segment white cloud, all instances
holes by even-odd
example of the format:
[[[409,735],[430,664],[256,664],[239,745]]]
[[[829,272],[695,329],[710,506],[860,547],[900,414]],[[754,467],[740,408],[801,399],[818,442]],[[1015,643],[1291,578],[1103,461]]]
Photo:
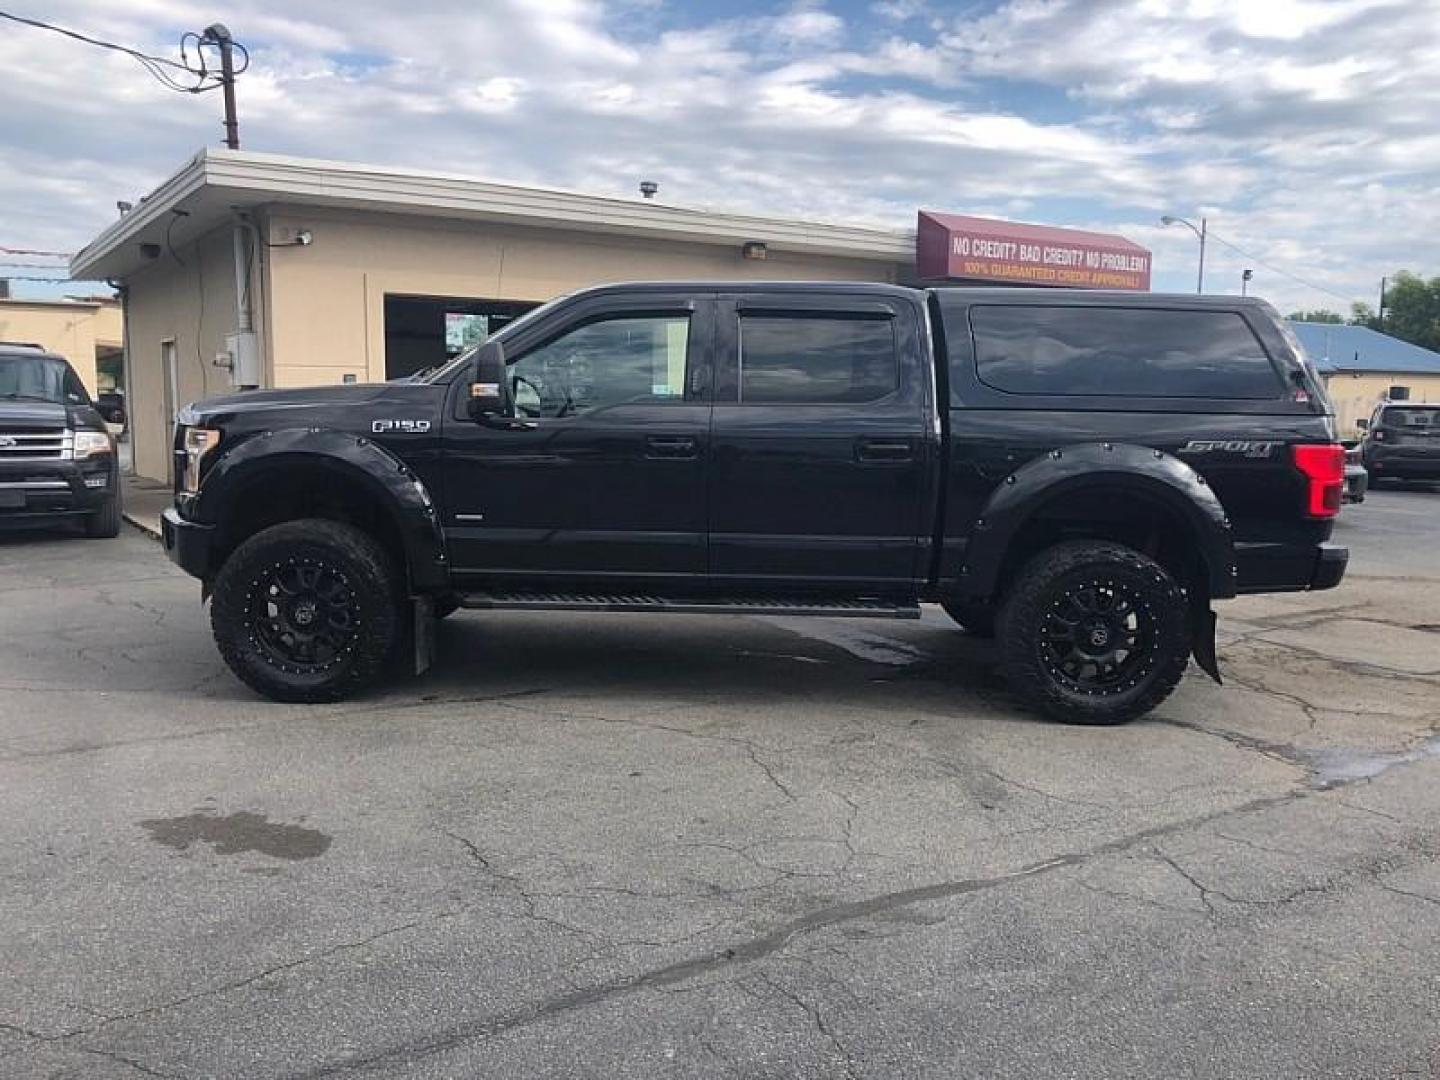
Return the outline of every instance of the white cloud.
[[[918,207],[1040,218],[1118,231],[1155,246],[1159,284],[1183,288],[1193,273],[1193,239],[1155,225],[1161,212],[1209,216],[1215,232],[1261,258],[1346,295],[1370,296],[1380,275],[1405,265],[1433,272],[1439,215],[1440,0],[1023,0],[987,6],[880,0],[866,7],[780,2],[754,15],[718,3],[710,16],[680,0],[417,0],[399,7],[384,0],[232,0],[224,21],[254,48],[254,66],[239,83],[242,137],[248,147],[630,194],[641,175],[659,180],[669,201],[906,226]],[[75,249],[114,217],[113,202],[145,192],[219,132],[218,97],[173,95],[153,83],[131,60],[17,27],[0,36],[6,106],[0,116],[0,244]],[[182,30],[205,27],[215,13],[199,0],[55,0],[45,17],[170,56]],[[1288,304],[1341,303],[1257,266],[1256,284]],[[1237,282],[1243,257],[1212,244],[1214,282]]]

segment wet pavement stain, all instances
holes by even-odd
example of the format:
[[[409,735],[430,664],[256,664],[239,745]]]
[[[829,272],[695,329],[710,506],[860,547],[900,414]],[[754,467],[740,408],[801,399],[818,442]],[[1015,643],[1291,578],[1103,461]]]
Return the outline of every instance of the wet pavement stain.
[[[1314,786],[1324,789],[1375,778],[1385,772],[1398,766],[1440,757],[1440,736],[1431,736],[1410,749],[1399,751],[1374,751],[1355,748],[1330,748],[1298,751],[1297,756],[1314,772]]]
[[[320,857],[330,846],[333,838],[318,831],[297,825],[271,822],[264,815],[243,811],[220,817],[205,809],[182,817],[142,820],[138,824],[149,832],[154,841],[182,852],[197,842],[209,843],[220,856],[255,852],[278,859],[296,860]]]

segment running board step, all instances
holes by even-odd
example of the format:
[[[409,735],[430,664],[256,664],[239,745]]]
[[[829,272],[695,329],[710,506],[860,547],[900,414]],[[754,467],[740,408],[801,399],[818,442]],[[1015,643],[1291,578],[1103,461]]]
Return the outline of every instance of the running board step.
[[[921,610],[917,604],[899,604],[875,599],[829,600],[808,598],[710,597],[677,598],[627,593],[572,593],[516,591],[511,592],[492,591],[481,593],[461,594],[459,605],[466,609],[551,610],[693,614],[731,614],[784,616],[919,619]]]

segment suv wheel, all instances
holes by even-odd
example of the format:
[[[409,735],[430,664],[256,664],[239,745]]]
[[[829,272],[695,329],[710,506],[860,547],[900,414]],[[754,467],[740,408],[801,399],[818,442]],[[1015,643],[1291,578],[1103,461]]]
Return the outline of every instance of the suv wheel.
[[[995,636],[995,612],[993,608],[981,605],[963,603],[956,601],[942,601],[941,605],[946,614],[972,636],[983,638],[991,638]]]
[[[104,502],[100,510],[94,512],[85,518],[85,533],[88,538],[115,538],[121,533],[121,515],[120,496],[114,495]]]
[[[1034,708],[1061,722],[1096,725],[1121,724],[1151,711],[1171,694],[1185,671],[1191,646],[1185,593],[1161,565],[1133,549],[1109,541],[1078,541],[1059,544],[1039,554],[1023,569],[1001,611],[997,630],[1005,671],[1013,690]]]
[[[251,688],[274,700],[290,702],[335,701],[360,689],[379,675],[403,634],[398,578],[386,553],[373,538],[353,526],[322,519],[303,519],[270,527],[247,539],[227,560],[215,581],[210,621],[219,650],[230,669]]]

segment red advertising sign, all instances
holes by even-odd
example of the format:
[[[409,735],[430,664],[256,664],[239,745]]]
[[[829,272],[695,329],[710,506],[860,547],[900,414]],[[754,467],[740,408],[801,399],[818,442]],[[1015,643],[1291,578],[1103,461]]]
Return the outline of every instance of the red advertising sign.
[[[963,279],[1048,286],[1149,291],[1152,253],[1118,235],[1025,224],[991,219],[920,211],[917,229],[917,272],[923,280]]]

